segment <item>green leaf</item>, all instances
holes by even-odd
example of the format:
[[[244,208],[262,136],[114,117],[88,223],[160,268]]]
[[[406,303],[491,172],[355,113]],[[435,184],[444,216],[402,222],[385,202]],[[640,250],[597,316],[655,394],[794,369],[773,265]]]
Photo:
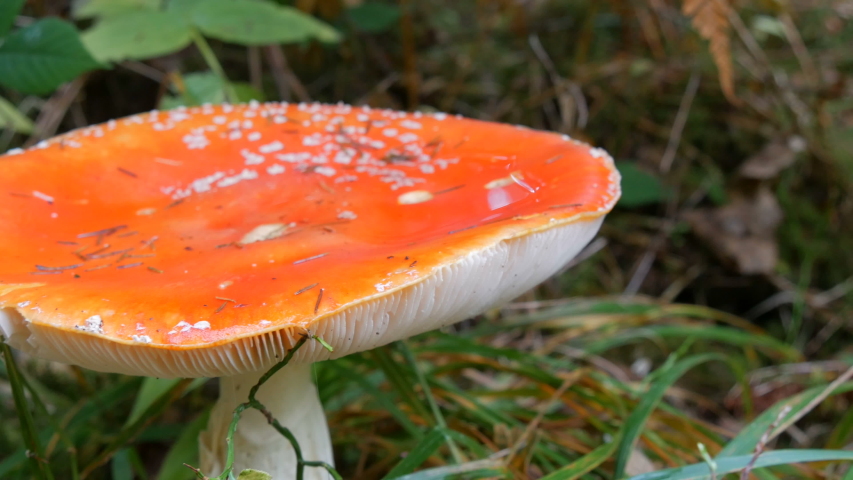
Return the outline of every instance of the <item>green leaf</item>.
[[[434,429],[421,440],[416,447],[412,450],[387,474],[385,478],[390,479],[397,478],[403,475],[413,472],[416,468],[424,463],[445,442],[445,432],[440,428]]]
[[[192,379],[181,379],[164,394],[160,395],[146,410],[139,415],[139,419],[120,430],[111,440],[89,463],[83,470],[84,474],[91,471],[111,457],[117,451],[124,447],[132,439],[136,437],[149,425],[151,421],[164,412],[170,405],[187,391],[194,382]]]
[[[840,419],[836,422],[834,427],[824,447],[827,448],[842,448],[853,433],[853,408],[842,415]]]
[[[769,37],[774,36],[782,39],[786,38],[786,28],[784,23],[778,18],[768,15],[756,15],[752,20],[751,25],[751,29],[756,38],[760,41],[765,41]]]
[[[225,84],[222,79],[212,72],[200,72],[186,75],[182,78],[183,82],[183,89],[178,96],[164,96],[158,108],[163,109],[169,109],[181,106],[196,106],[206,103],[221,103],[226,100],[225,89]],[[240,82],[230,83],[237,96],[237,102],[247,102],[253,100],[264,101],[264,95],[248,84]]]
[[[389,30],[395,26],[401,14],[399,6],[394,4],[374,2],[367,2],[362,4],[348,9],[347,15],[357,29],[369,33],[381,33]]]
[[[791,449],[768,452],[760,456],[754,464],[754,468],[759,468],[797,463],[846,460],[853,461],[853,452],[838,450],[803,450]],[[630,478],[629,480],[687,480],[701,478],[707,478],[711,473],[709,466],[705,463],[697,464],[638,475]],[[717,467],[716,472],[719,478],[724,474],[743,470],[752,460],[753,455],[734,456],[716,460]]]
[[[194,465],[199,465],[198,454],[198,437],[201,432],[207,425],[210,411],[207,410],[186,427],[178,438],[172,445],[163,462],[163,464],[156,478],[159,480],[187,480],[193,477],[192,472],[183,464]]]
[[[153,404],[169,393],[183,379],[168,379],[149,377],[145,377],[137,393],[134,403],[123,428],[126,428],[141,418],[145,411]],[[205,378],[196,378],[185,391],[190,392],[204,384],[208,380]]]
[[[646,172],[638,168],[634,162],[618,161],[616,166],[621,175],[622,196],[618,202],[619,206],[631,208],[652,204],[659,203],[668,198],[670,192],[660,181],[657,177]]]
[[[166,11],[178,13],[188,18],[191,17],[193,11],[202,0],[168,0]]]
[[[117,480],[133,480],[134,478],[133,470],[130,459],[130,448],[123,448],[115,453],[111,460],[110,465],[112,479]]]
[[[34,126],[33,122],[23,114],[10,102],[2,97],[0,97],[0,128],[9,128],[16,132],[27,134],[32,133]]]
[[[84,44],[96,59],[103,62],[130,59],[140,60],[162,56],[178,51],[191,43],[191,27],[183,16],[173,12],[144,11],[110,16],[102,19],[92,28],[86,31],[81,37]]]
[[[268,473],[257,470],[251,469],[243,469],[240,473],[237,480],[272,480],[272,476]]]
[[[191,21],[206,35],[224,41],[248,46],[302,42],[314,39],[324,42],[337,42],[340,38],[338,32],[324,23],[292,7],[278,6],[268,2],[256,0],[208,0],[198,4],[192,10]]]
[[[84,19],[98,17],[105,17],[132,12],[136,12],[155,11],[159,9],[161,0],[82,0],[84,1],[73,2],[73,6],[72,16],[77,19]]]
[[[615,451],[617,446],[617,441],[612,441],[601,445],[579,459],[564,467],[542,478],[541,480],[572,480],[582,476],[594,469],[610,458]]]
[[[142,413],[162,395],[164,395],[180,381],[180,379],[164,379],[160,378],[146,377],[143,381],[138,392],[133,406],[124,426],[126,427],[138,420]]]
[[[14,23],[15,18],[20,11],[25,1],[26,0],[4,0],[0,2],[0,37],[5,36],[11,29]]]
[[[665,371],[659,373],[656,379],[642,396],[640,401],[626,420],[624,427],[624,434],[621,440],[617,451],[615,472],[612,478],[619,479],[623,477],[630,456],[636,446],[647,420],[662,399],[664,395],[671,385],[689,370],[700,364],[714,360],[724,360],[723,356],[715,354],[705,354],[688,357],[675,363]]]
[[[100,66],[91,56],[80,41],[77,30],[71,24],[56,18],[47,18],[38,21],[9,35],[0,46],[0,84],[24,93],[45,94],[62,84],[89,70],[95,69]]]
[[[216,75],[210,72],[189,74],[184,77],[184,83],[185,89],[183,97],[190,100],[189,106],[199,105],[203,103],[221,103],[224,99],[223,81]]]
[[[236,95],[236,101],[245,103],[254,100],[261,102],[266,101],[264,94],[256,89],[251,84],[243,82],[230,82],[231,85]]]

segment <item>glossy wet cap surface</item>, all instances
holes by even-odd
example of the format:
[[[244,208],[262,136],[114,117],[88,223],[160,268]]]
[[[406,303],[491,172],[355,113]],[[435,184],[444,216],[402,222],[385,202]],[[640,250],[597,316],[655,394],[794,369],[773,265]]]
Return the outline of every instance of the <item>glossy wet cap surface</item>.
[[[416,284],[437,269],[501,241],[607,213],[619,197],[618,175],[606,153],[560,135],[436,114],[413,114],[340,105],[253,104],[244,106],[210,106],[139,115],[72,132],[25,151],[13,151],[0,158],[0,252],[0,308],[16,308],[29,322],[119,342],[174,348],[195,348],[285,328],[305,328],[355,303]]]

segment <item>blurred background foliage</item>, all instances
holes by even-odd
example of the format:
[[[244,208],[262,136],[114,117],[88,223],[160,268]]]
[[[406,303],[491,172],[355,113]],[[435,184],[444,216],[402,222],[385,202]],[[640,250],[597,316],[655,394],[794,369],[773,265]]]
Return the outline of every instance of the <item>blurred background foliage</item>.
[[[493,478],[550,479],[687,478],[746,469],[758,478],[853,478],[849,464],[819,461],[850,458],[853,415],[850,377],[853,244],[853,2],[847,0],[161,0],[0,0],[0,150],[30,146],[59,132],[157,108],[255,100],[343,102],[404,110],[441,111],[567,133],[608,149],[618,161],[625,194],[597,237],[568,269],[511,304],[448,329],[316,367],[317,379],[332,429],[339,471],[346,478]],[[0,478],[193,479],[183,463],[197,463],[195,439],[216,394],[215,381],[180,382],[100,374],[5,352],[0,378]]]

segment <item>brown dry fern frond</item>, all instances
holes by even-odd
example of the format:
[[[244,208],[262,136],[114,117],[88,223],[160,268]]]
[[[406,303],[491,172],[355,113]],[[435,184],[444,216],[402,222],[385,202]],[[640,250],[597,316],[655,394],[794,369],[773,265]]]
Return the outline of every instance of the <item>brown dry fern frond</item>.
[[[702,38],[708,40],[710,44],[709,48],[719,73],[719,79],[723,93],[732,103],[737,103],[734,87],[734,72],[732,63],[729,30],[730,29],[728,0],[683,0],[682,10],[685,15],[692,18],[692,24]]]

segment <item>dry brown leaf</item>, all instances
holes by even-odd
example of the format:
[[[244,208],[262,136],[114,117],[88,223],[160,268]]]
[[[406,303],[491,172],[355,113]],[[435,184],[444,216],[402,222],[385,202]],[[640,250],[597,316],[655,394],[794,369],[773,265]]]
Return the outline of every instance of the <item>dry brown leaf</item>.
[[[728,0],[684,0],[682,6],[682,12],[687,16],[692,18],[692,24],[702,38],[710,42],[709,48],[719,73],[719,79],[723,93],[730,102],[738,103],[734,88],[734,73],[731,55],[731,49],[729,33],[730,26],[728,18],[729,12]]]
[[[721,259],[730,264],[740,273],[745,275],[773,273],[779,256],[778,247],[775,237],[776,229],[783,219],[783,213],[774,194],[767,187],[763,186],[751,195],[736,195],[730,203],[718,208],[705,208],[687,212],[685,218],[697,236],[704,241]]]
[[[771,141],[760,151],[746,160],[739,168],[738,173],[743,177],[755,180],[769,180],[775,178],[784,170],[794,164],[797,154],[805,150],[805,140],[797,135],[787,139],[778,138]]]
[[[659,470],[659,467],[653,462],[639,449],[635,448],[630,455],[625,469],[625,473],[630,476],[640,475],[653,472]]]

